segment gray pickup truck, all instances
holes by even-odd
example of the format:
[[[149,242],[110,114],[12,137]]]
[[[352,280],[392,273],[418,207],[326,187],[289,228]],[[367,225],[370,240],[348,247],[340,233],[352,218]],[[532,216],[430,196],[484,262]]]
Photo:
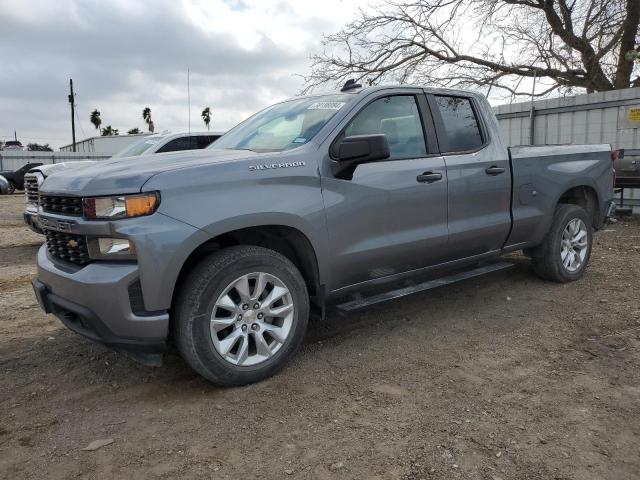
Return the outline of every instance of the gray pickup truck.
[[[159,364],[167,345],[175,344],[183,357],[196,371],[217,385],[242,385],[268,377],[283,367],[301,344],[311,315],[323,317],[326,307],[342,300],[367,306],[367,298],[394,297],[393,290],[447,276],[477,269],[509,252],[522,250],[531,258],[535,272],[544,279],[565,283],[581,278],[590,257],[593,232],[603,225],[614,209],[612,155],[610,145],[517,147],[506,149],[498,133],[498,126],[487,101],[476,93],[406,86],[362,88],[350,82],[340,93],[296,98],[273,105],[239,124],[207,150],[163,155],[159,158],[109,160],[75,171],[62,172],[46,179],[40,189],[39,220],[47,238],[37,255],[38,274],[32,282],[42,309],[59,317],[71,330],[127,353],[146,364]]]

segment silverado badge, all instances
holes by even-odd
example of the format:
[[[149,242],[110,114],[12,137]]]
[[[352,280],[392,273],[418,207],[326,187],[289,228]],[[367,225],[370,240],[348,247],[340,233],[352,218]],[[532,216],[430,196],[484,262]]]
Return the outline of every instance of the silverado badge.
[[[303,161],[295,161],[297,162],[274,163],[270,164],[266,164],[250,165],[249,167],[249,171],[253,171],[271,169],[298,167],[304,166],[307,164]]]

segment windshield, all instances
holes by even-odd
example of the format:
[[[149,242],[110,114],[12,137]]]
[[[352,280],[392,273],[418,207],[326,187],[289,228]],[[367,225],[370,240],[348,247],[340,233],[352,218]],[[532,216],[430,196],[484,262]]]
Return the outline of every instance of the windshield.
[[[145,138],[126,147],[122,150],[113,155],[111,158],[117,158],[135,156],[141,155],[155,145],[160,141],[162,137],[156,137],[152,138]]]
[[[297,147],[306,143],[314,137],[318,132],[331,118],[338,111],[353,97],[347,94],[341,95],[331,95],[291,100],[274,105],[256,114],[227,133],[208,148],[213,149],[225,149],[248,150],[256,152],[277,152]]]

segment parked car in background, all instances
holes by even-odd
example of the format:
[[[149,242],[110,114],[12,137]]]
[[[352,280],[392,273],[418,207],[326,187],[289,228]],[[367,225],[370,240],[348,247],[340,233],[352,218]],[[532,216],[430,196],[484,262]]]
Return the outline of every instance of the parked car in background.
[[[0,176],[0,195],[5,195],[9,193],[9,183],[1,174]]]
[[[136,157],[185,150],[194,150],[206,148],[222,136],[225,132],[192,132],[190,133],[168,133],[156,134],[144,137],[115,154],[110,159]],[[39,187],[45,178],[55,173],[84,167],[97,162],[93,161],[77,161],[43,165],[28,172],[25,176],[27,203],[23,216],[24,222],[35,232],[42,233],[37,221],[38,207],[38,195]]]
[[[168,133],[151,135],[143,138],[139,141],[130,145],[114,155],[110,158],[119,158],[170,152],[179,151],[204,149],[223,135],[225,132],[194,132],[190,133]]]
[[[19,141],[14,140],[10,140],[5,142],[2,148],[3,151],[22,151],[26,150],[26,147]]]
[[[640,188],[640,155],[637,154],[638,150],[628,155],[624,149],[621,149],[616,152],[616,160],[614,163],[614,167],[616,171],[616,188]]]
[[[17,170],[13,171],[8,170],[0,171],[0,175],[1,175],[8,181],[9,185],[9,189],[8,193],[12,193],[16,190],[23,190],[24,188],[25,177],[28,171],[35,167],[42,165],[42,163],[37,162],[28,163]]]
[[[503,254],[522,250],[531,258],[534,271],[544,279],[563,283],[581,279],[590,259],[594,231],[602,227],[615,209],[611,145],[526,146],[507,148],[501,140],[497,122],[485,97],[473,92],[405,86],[361,88],[350,83],[340,93],[294,98],[272,106],[244,121],[205,151],[173,153],[124,163],[112,160],[51,176],[41,185],[39,218],[47,240],[38,253],[34,291],[43,311],[54,314],[71,330],[125,352],[147,364],[158,365],[167,346],[173,342],[192,368],[215,384],[230,386],[255,382],[280,371],[302,343],[311,313],[322,317],[328,305],[342,300],[364,306],[426,288],[435,278],[460,278],[459,272],[487,273],[481,262],[495,262]]]

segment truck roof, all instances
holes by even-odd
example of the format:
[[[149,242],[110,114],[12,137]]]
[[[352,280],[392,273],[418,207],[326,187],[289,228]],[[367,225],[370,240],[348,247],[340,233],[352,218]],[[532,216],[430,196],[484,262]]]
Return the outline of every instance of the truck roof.
[[[353,88],[344,91],[338,90],[325,91],[301,96],[299,97],[292,97],[284,101],[302,98],[310,98],[328,95],[335,95],[339,94],[346,95],[366,95],[374,92],[387,90],[410,89],[421,89],[428,93],[435,94],[456,95],[460,95],[478,97],[484,97],[484,95],[480,93],[468,90],[425,86],[410,84],[392,84],[388,85],[366,86]]]

